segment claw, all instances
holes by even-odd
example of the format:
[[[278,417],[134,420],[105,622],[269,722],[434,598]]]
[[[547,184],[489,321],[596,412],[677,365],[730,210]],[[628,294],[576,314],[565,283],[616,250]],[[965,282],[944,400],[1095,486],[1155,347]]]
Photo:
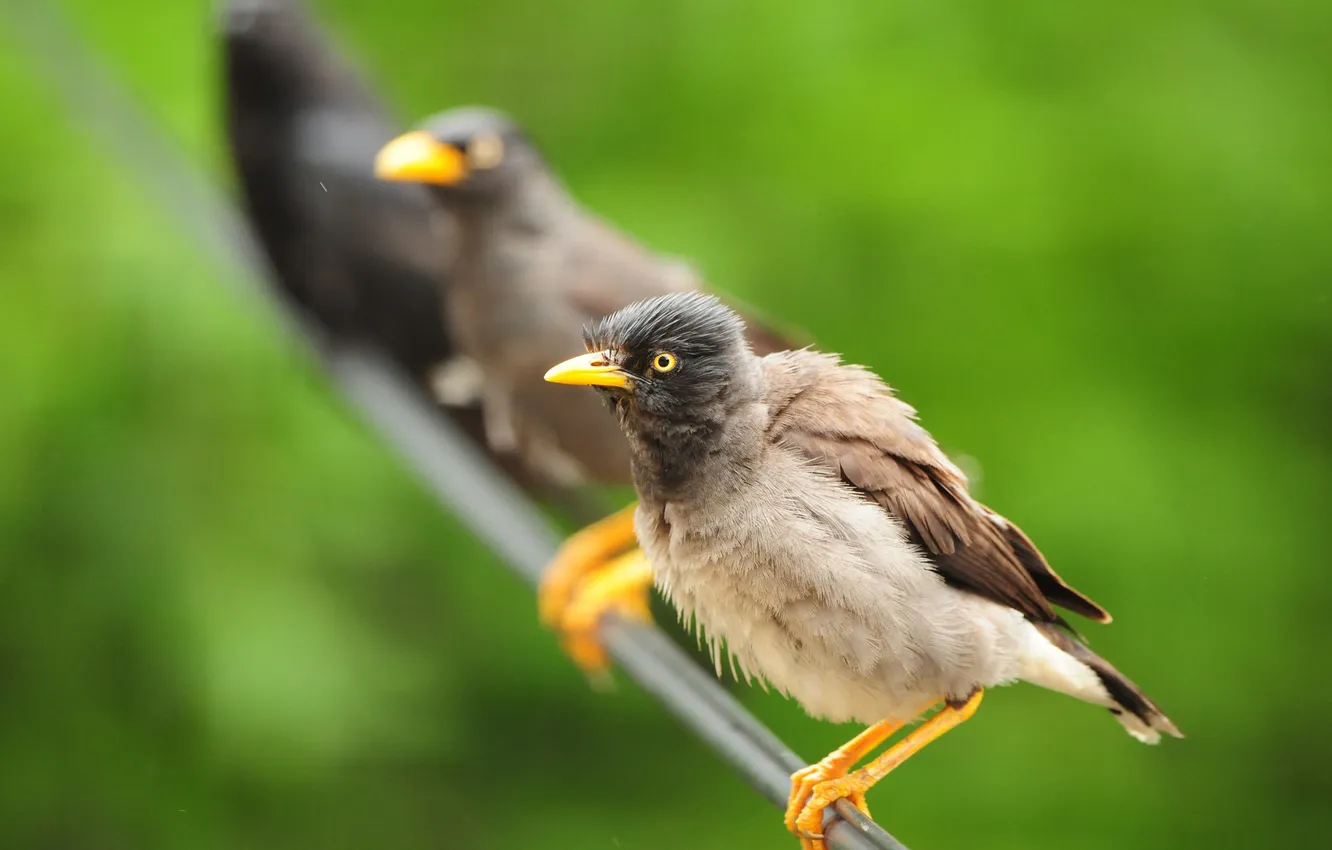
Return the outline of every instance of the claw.
[[[604,568],[608,559],[636,544],[633,522],[634,506],[630,505],[577,532],[562,545],[543,575],[538,594],[538,606],[541,623],[557,629],[581,583],[590,575]]]
[[[650,567],[643,552],[636,548],[613,557],[636,543],[633,526],[634,507],[630,506],[576,533],[563,545],[545,574],[539,593],[539,613],[542,622],[559,633],[562,646],[575,663],[593,679],[594,686],[608,683],[609,658],[597,631],[602,619],[608,613],[639,621],[650,621],[648,588],[651,583]]]
[[[609,657],[598,635],[598,628],[604,616],[613,613],[623,618],[643,622],[651,622],[648,588],[652,581],[650,566],[642,551],[636,549],[610,562],[605,568],[586,578],[566,607],[557,625],[565,651],[585,672],[594,673],[605,671],[609,666]]]
[[[848,773],[849,768],[893,734],[902,724],[885,720],[866,729],[845,745],[818,762],[792,773],[792,789],[784,819],[786,828],[798,837],[802,850],[827,850],[822,831],[825,810],[841,799],[848,799],[861,813],[870,816],[864,794],[881,779],[926,745],[971,717],[981,700],[984,691],[976,690],[966,701],[956,704],[949,702],[945,707],[907,735],[864,768]]]
[[[827,850],[822,831],[825,808],[843,797],[848,797],[861,812],[869,816],[862,789],[850,789],[847,793],[831,795],[827,792],[836,784],[850,779],[845,776],[846,769],[857,760],[849,746],[835,752],[820,762],[803,768],[792,775],[793,788],[785,816],[785,826],[800,839],[802,850]],[[883,734],[886,738],[896,728],[895,724]]]
[[[844,776],[848,768],[899,728],[898,724],[883,722],[867,729],[846,745],[830,754],[819,762],[805,767],[792,774],[792,789],[784,819],[785,827],[800,839],[802,850],[826,850],[822,832],[823,809],[838,798],[833,798],[821,806],[813,807],[813,800],[819,795],[819,791],[831,781]],[[862,812],[869,815],[862,792],[853,801]]]
[[[811,850],[825,850],[826,846],[822,834],[815,831],[822,829],[825,810],[839,799],[846,798],[860,811],[868,817],[869,813],[863,793],[877,781],[871,779],[861,770],[845,776],[823,779],[812,783],[808,795],[795,819],[795,832],[801,836],[809,836],[812,845]]]

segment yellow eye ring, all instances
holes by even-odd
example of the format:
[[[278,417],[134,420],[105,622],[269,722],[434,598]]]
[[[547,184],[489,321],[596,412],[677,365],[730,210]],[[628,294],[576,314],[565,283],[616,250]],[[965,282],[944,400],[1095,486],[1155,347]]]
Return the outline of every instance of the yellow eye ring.
[[[466,146],[466,156],[469,166],[476,170],[487,170],[498,166],[505,156],[505,147],[501,136],[489,133],[476,136]]]
[[[675,356],[668,352],[660,352],[654,356],[651,362],[652,368],[658,372],[665,373],[672,371],[677,366],[677,360]]]

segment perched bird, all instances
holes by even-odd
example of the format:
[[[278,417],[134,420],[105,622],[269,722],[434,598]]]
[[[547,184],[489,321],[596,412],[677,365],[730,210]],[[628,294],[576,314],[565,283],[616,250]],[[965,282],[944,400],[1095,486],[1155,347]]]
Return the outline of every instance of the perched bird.
[[[227,139],[246,216],[271,265],[282,295],[312,318],[335,341],[371,345],[392,359],[427,394],[434,369],[455,356],[457,348],[443,321],[443,292],[455,260],[457,239],[451,220],[439,212],[424,187],[376,181],[371,172],[377,150],[401,131],[377,96],[297,0],[226,0],[219,21],[223,53]],[[511,478],[570,514],[587,516],[587,509],[567,494],[550,492],[509,456],[494,455]],[[455,405],[445,411],[484,449],[480,405]]]
[[[533,474],[569,487],[589,483],[629,483],[629,454],[613,423],[599,413],[596,398],[566,393],[541,381],[543,369],[577,343],[583,324],[645,297],[700,288],[702,283],[685,262],[655,255],[582,209],[548,166],[528,135],[510,118],[495,110],[472,107],[443,112],[385,146],[376,160],[375,173],[384,180],[426,184],[457,225],[458,261],[444,294],[448,326],[462,356],[438,374],[437,390],[445,400],[481,399],[488,441],[493,450],[521,458]],[[595,635],[596,624],[607,609],[639,619],[645,616],[650,573],[635,545],[631,507],[586,528],[570,538],[547,571],[541,594],[542,618],[562,632],[566,649],[584,669],[599,670],[607,661]],[[791,347],[791,338],[755,322],[749,336],[756,350],[769,351]]]
[[[628,439],[639,502],[635,517],[638,539],[651,561],[659,589],[707,636],[720,672],[722,646],[747,677],[757,675],[795,699],[813,716],[869,724],[865,731],[821,761],[796,773],[785,822],[808,850],[820,849],[823,809],[847,797],[863,810],[865,790],[926,744],[972,716],[985,688],[1021,680],[1107,708],[1133,737],[1148,743],[1180,732],[1144,692],[1078,639],[1054,606],[1106,623],[1110,614],[1061,579],[1019,528],[970,497],[965,478],[916,422],[915,413],[872,372],[810,349],[756,356],[745,341],[743,320],[712,297],[680,293],[636,303],[593,325],[584,335],[588,353],[550,368],[546,381],[596,387]],[[861,770],[848,770],[897,730],[942,701],[944,707]]]

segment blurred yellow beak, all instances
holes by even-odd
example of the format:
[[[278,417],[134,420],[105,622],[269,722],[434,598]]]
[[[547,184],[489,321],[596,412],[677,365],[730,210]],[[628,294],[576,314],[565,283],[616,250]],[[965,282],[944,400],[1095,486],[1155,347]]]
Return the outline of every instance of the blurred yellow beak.
[[[377,154],[374,163],[374,173],[377,178],[389,181],[424,183],[448,186],[456,184],[467,176],[468,169],[462,152],[451,146],[440,143],[423,131],[412,131],[396,138],[386,144]]]
[[[630,388],[629,376],[615,364],[608,361],[603,353],[592,353],[569,359],[551,368],[543,377],[547,382],[571,385],[612,387],[626,389]]]

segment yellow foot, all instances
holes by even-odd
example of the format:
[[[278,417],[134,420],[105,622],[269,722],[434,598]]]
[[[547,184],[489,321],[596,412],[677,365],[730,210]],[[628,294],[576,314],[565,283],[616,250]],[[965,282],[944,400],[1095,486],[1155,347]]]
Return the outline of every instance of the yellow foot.
[[[539,615],[542,622],[549,627],[558,628],[581,585],[588,576],[604,569],[611,558],[636,546],[633,518],[635,506],[631,505],[577,532],[562,544],[555,557],[544,572],[538,594]]]
[[[609,665],[609,657],[599,637],[598,628],[604,616],[612,613],[622,618],[643,622],[651,622],[649,592],[652,580],[649,563],[642,551],[636,549],[610,562],[605,568],[585,578],[566,607],[556,627],[565,651],[594,681],[602,678]]]
[[[805,768],[810,772],[802,776],[797,789],[804,798],[793,818],[789,806],[787,816],[788,828],[796,834],[801,843],[802,850],[826,850],[823,832],[824,811],[827,807],[844,798],[850,800],[855,807],[868,817],[869,813],[864,794],[874,783],[861,775],[864,771],[857,771],[849,775],[831,776],[819,770],[821,763]],[[792,804],[797,791],[793,790]]]
[[[635,506],[631,505],[576,533],[565,542],[544,574],[538,597],[541,622],[559,632],[564,650],[594,681],[603,680],[610,661],[598,635],[599,625],[604,615],[611,613],[631,619],[650,622],[648,589],[651,583],[650,569],[645,555],[637,548],[633,522]]]
[[[792,791],[785,817],[785,825],[800,839],[802,850],[826,850],[823,832],[824,811],[839,799],[848,799],[863,813],[868,814],[864,794],[880,780],[926,745],[971,717],[981,702],[983,691],[977,689],[965,702],[951,702],[863,768],[847,774],[849,768],[893,733],[901,725],[886,721],[875,724],[821,761],[792,774]]]
[[[829,787],[829,783],[844,778],[849,768],[894,733],[902,725],[889,721],[883,721],[867,728],[846,744],[831,753],[819,762],[796,771],[791,777],[792,789],[785,815],[785,827],[800,839],[802,850],[825,850],[822,832],[823,809],[840,798],[835,797],[815,809],[813,803],[820,791]],[[863,791],[845,795],[865,816],[869,814]]]

